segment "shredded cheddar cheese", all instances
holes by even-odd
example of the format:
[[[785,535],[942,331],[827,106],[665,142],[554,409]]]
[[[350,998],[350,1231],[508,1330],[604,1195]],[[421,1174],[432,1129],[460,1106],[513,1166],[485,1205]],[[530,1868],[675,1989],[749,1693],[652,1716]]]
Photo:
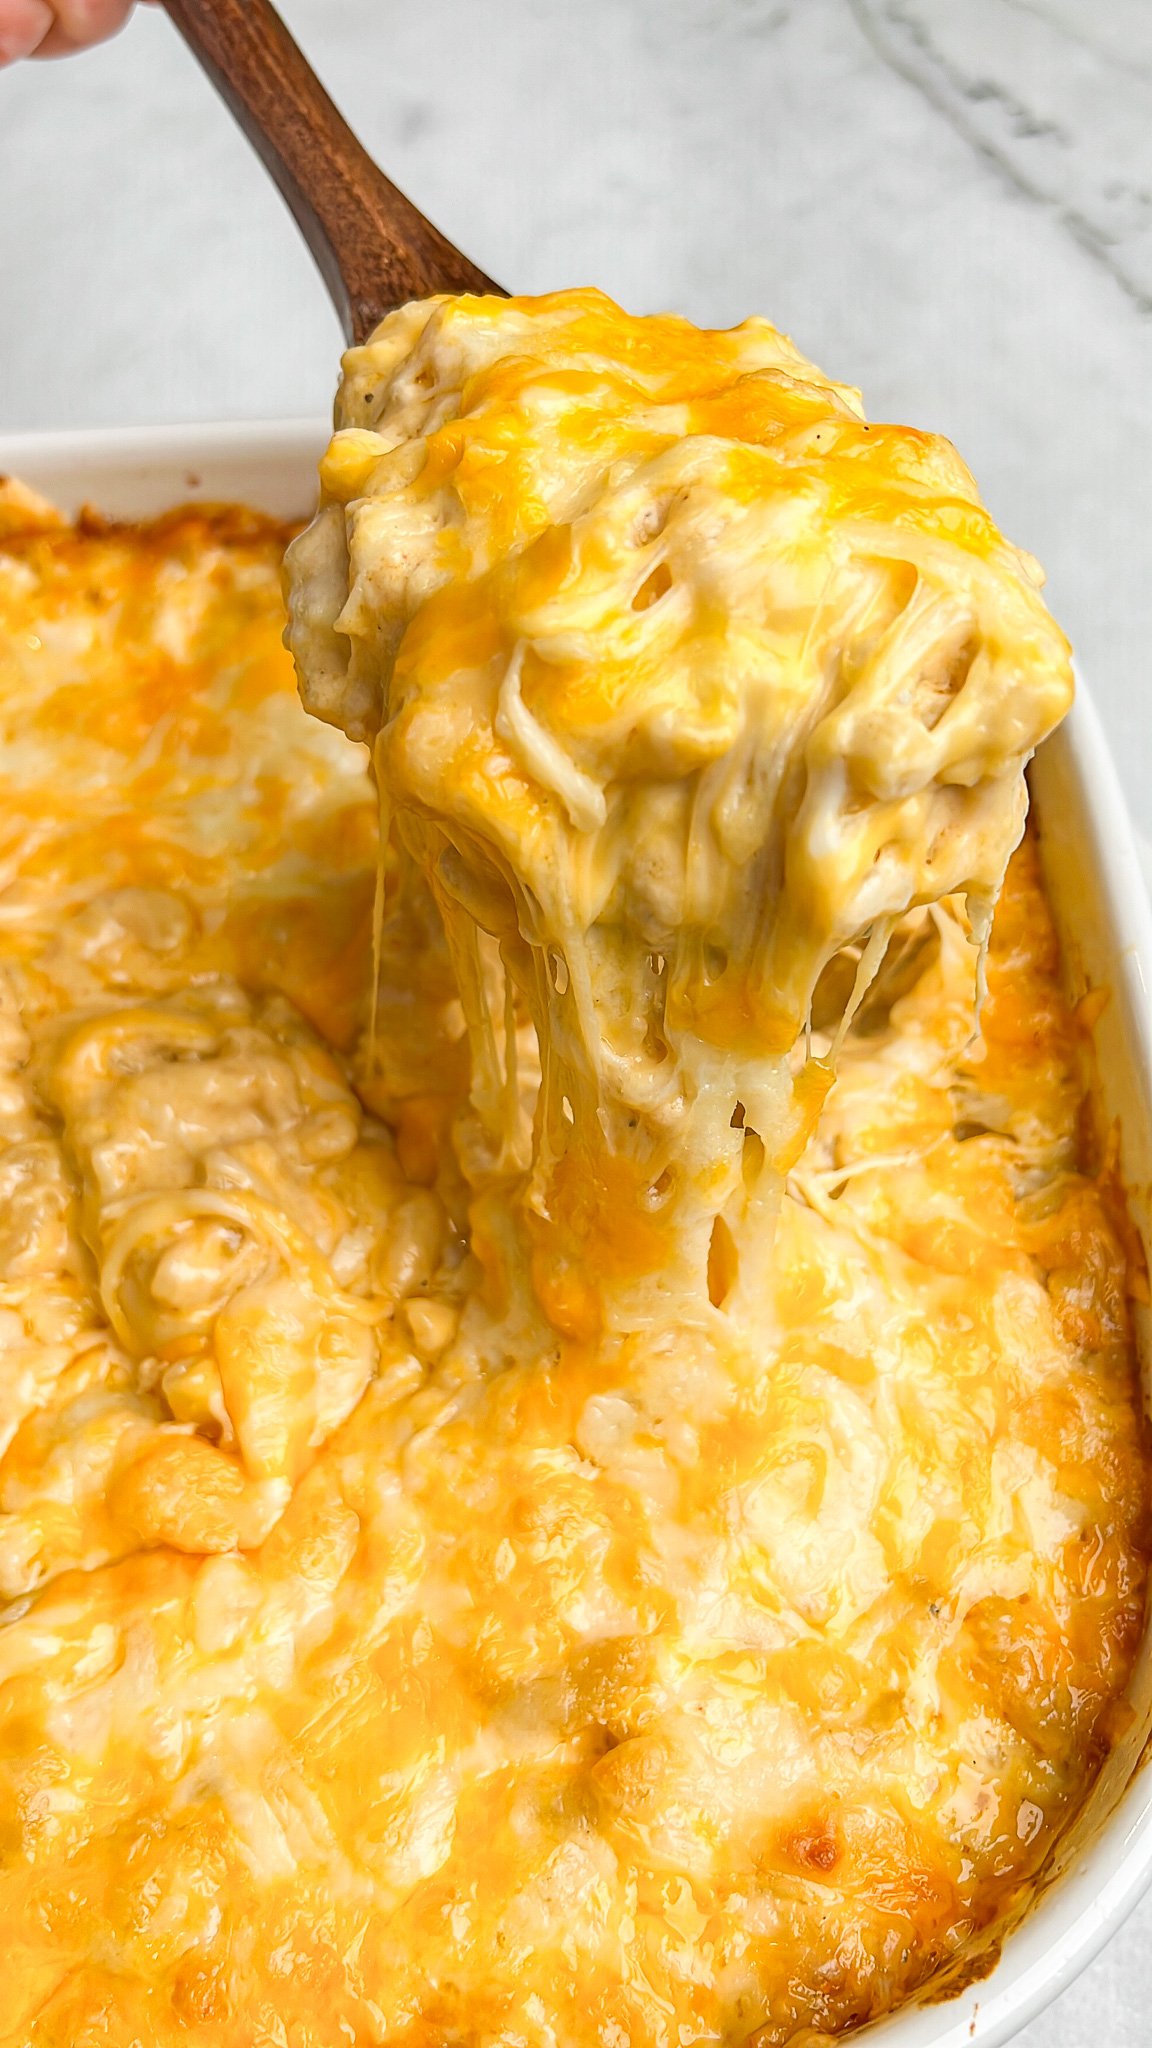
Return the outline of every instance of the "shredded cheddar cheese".
[[[927,438],[874,428],[763,322],[712,337],[575,296],[406,308],[350,361],[319,522],[290,549],[292,635],[310,703],[353,741],[302,710],[279,638],[281,529],[240,511],[180,512],[141,529],[65,524],[26,493],[0,490],[0,1913],[5,1939],[0,2048],[513,2048],[814,2048],[967,1970],[1019,1913],[1117,1728],[1145,1609],[1148,1489],[1122,1200],[1089,1149],[1079,1047],[1031,837],[1015,852],[990,930],[980,1038],[972,1033],[979,936],[1022,821],[1021,762],[1067,701],[1064,645],[951,453]]]
[[[377,776],[403,847],[435,892],[458,964],[479,1084],[475,1103],[498,1146],[503,1094],[486,1075],[504,995],[475,970],[476,929],[494,936],[546,1050],[526,1214],[549,1316],[565,1329],[642,1327],[719,1270],[718,1244],[731,1246],[728,1292],[736,1319],[751,1315],[779,1176],[804,1148],[831,1073],[788,1071],[821,974],[844,945],[871,934],[845,1022],[874,972],[898,916],[963,890],[979,937],[1024,821],[1023,761],[1071,700],[1068,648],[1039,599],[1037,568],[999,537],[955,451],[939,438],[864,422],[856,395],[830,383],[763,319],[711,334],[675,318],[631,318],[596,291],[535,300],[427,300],[399,310],[347,359],[319,515],[289,554],[290,637],[308,707],[374,744]],[[592,1262],[598,1299],[566,1316],[555,1283],[576,1294]],[[614,1273],[625,1212],[641,1270]]]

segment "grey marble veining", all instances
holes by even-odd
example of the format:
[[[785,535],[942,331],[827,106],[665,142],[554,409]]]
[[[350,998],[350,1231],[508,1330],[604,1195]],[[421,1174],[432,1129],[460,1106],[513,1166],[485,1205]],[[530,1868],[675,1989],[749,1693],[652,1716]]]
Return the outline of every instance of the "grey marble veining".
[[[713,324],[766,310],[831,372],[862,384],[872,415],[907,418],[953,435],[1006,529],[1047,563],[1053,607],[1071,632],[1104,714],[1134,812],[1152,838],[1152,752],[1147,665],[1152,615],[1152,0],[578,0],[281,0],[283,11],[370,149],[490,273],[526,290],[596,280],[634,309],[672,306]],[[329,405],[339,337],[315,276],[275,195],[158,12],[144,8],[119,41],[81,60],[0,74],[0,428],[323,413]],[[1152,1899],[1084,1977],[1019,2039],[1026,2048],[1143,2048],[1152,2037]]]
[[[1152,150],[1148,138],[1152,107],[1152,13],[1146,0],[962,0],[851,0],[853,11],[877,54],[915,87],[961,136],[1026,197],[1048,212],[1117,282],[1140,312],[1152,314]]]

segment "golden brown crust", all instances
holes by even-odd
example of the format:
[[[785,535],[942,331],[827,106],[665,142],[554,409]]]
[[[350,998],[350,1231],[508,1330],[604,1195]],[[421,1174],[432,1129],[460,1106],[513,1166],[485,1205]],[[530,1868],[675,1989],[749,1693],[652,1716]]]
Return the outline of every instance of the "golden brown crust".
[[[13,1602],[0,1625],[0,1923],[6,1932],[2,2048],[249,2047],[258,2030],[313,2048],[347,2038],[409,2048],[523,2039],[534,2047],[659,2048],[682,2033],[778,2048],[875,2018],[936,1973],[949,1996],[981,1974],[1113,1737],[1141,1623],[1149,1477],[1128,1311],[1140,1281],[1113,1176],[1079,1154],[1079,1043],[1032,852],[1017,859],[993,934],[983,1052],[970,1051],[971,955],[958,913],[925,914],[846,1052],[815,1143],[793,1169],[779,1224],[772,1332],[754,1352],[703,1329],[597,1351],[573,1342],[509,1357],[461,1232],[470,1227],[448,1134],[467,1082],[450,973],[418,900],[384,930],[376,1065],[364,1063],[376,816],[360,753],[300,714],[279,640],[278,528],[196,508],[137,532],[92,527],[0,548],[0,736],[5,748],[0,896],[0,1243],[0,1561]],[[318,1356],[349,1405],[326,1412],[304,1368]],[[357,1399],[357,1314],[375,1352]],[[474,1211],[473,1244],[500,1219]]]

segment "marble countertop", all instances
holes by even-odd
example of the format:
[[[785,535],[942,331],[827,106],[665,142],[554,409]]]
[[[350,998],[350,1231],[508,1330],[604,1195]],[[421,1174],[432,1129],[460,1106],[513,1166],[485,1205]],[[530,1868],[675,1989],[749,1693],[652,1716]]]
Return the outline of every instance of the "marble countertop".
[[[1145,665],[1152,629],[1152,0],[580,0],[390,0],[281,0],[282,10],[369,149],[489,273],[529,291],[594,280],[635,309],[674,307],[712,325],[766,311],[830,372],[862,385],[872,416],[905,418],[955,438],[1005,528],[1047,564],[1052,606],[1070,633],[1105,718],[1135,817],[1152,838],[1152,727]],[[329,406],[339,338],[320,285],[279,201],[159,13],[143,9],[120,40],[80,60],[0,73],[6,192],[0,219],[0,429],[321,413]],[[1026,2048],[1144,2048],[1152,2005],[1152,1897],[1092,1967],[1019,2041]]]

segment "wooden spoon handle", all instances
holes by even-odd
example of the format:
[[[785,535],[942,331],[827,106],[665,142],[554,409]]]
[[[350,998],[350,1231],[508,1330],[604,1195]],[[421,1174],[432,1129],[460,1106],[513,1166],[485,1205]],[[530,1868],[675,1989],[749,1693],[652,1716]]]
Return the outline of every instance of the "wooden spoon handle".
[[[362,341],[388,310],[410,299],[438,292],[498,293],[502,290],[446,239],[379,170],[341,116],[269,0],[164,0],[167,11],[266,165],[300,227],[332,297],[349,343]]]

